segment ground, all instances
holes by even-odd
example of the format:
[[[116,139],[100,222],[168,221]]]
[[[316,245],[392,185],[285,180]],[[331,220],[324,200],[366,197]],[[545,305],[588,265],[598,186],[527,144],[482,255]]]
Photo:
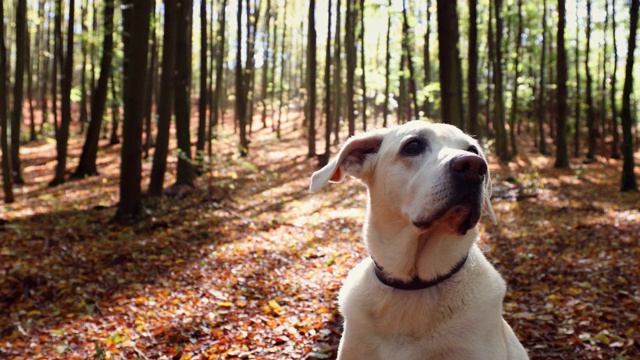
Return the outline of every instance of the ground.
[[[131,227],[110,223],[118,200],[119,146],[102,145],[99,156],[100,175],[49,188],[55,162],[55,144],[47,140],[22,147],[26,185],[16,187],[16,203],[0,205],[0,358],[17,359],[204,359],[334,359],[343,321],[336,308],[337,290],[349,270],[366,255],[360,236],[365,200],[365,188],[353,178],[315,194],[308,193],[309,175],[316,169],[317,161],[306,157],[306,139],[288,122],[281,142],[270,129],[255,128],[249,158],[237,158],[236,137],[227,126],[214,148],[215,156],[206,174],[197,180],[197,190],[181,198],[145,199],[145,218]],[[526,149],[524,153],[507,165],[491,161],[495,194],[493,204],[500,223],[493,225],[484,217],[481,226],[481,248],[508,282],[503,315],[534,359],[635,359],[640,357],[640,276],[640,195],[618,191],[621,162],[599,158],[592,165],[574,161],[570,170],[554,170],[553,160]],[[71,140],[69,172],[76,166],[82,140],[78,136]],[[152,162],[146,160],[143,165],[145,189]],[[175,157],[171,157],[170,172],[175,171]],[[171,185],[171,173],[164,182]]]

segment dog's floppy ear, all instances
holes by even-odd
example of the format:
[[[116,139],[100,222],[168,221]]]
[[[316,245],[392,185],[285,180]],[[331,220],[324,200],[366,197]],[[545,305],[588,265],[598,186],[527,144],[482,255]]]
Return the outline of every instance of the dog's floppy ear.
[[[339,152],[338,156],[321,169],[317,171],[312,175],[311,182],[309,189],[312,192],[318,192],[328,182],[341,182],[347,174],[355,177],[360,178],[366,160],[369,155],[377,153],[381,145],[384,135],[383,133],[374,131],[355,136],[348,139]]]

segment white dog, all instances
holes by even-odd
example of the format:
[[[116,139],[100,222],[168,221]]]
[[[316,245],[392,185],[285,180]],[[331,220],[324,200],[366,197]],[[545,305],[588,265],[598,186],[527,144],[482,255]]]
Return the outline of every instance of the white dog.
[[[328,181],[339,182],[348,174],[360,179],[368,187],[368,200],[364,230],[364,241],[370,256],[351,270],[339,294],[339,308],[345,319],[344,330],[338,352],[338,359],[348,360],[401,359],[528,359],[528,355],[511,328],[502,318],[502,303],[506,288],[504,280],[476,246],[478,231],[476,227],[483,208],[495,219],[490,203],[491,184],[486,161],[477,141],[451,125],[413,121],[397,127],[372,131],[350,138],[344,145],[336,158],[312,176],[310,190],[317,193]]]

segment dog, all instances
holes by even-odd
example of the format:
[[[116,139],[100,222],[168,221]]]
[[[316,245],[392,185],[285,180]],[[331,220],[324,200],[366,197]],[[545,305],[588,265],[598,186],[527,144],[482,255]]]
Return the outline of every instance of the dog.
[[[309,191],[318,192],[329,182],[340,182],[348,175],[358,178],[367,186],[368,196],[363,236],[369,256],[350,271],[339,293],[339,308],[344,318],[344,329],[337,355],[338,360],[463,359],[528,359],[527,353],[511,328],[502,317],[502,303],[506,288],[505,281],[483,255],[476,243],[479,236],[477,225],[484,209],[495,223],[495,215],[490,205],[491,182],[485,155],[477,141],[454,126],[445,124],[432,124],[425,121],[412,121],[399,126],[366,132],[348,139],[334,159],[312,175]]]

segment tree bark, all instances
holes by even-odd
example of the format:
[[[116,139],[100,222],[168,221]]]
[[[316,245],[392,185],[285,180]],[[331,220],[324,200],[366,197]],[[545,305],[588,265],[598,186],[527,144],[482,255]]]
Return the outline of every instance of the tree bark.
[[[389,114],[390,80],[390,64],[391,60],[390,43],[390,38],[392,11],[391,13],[392,0],[389,0],[387,8],[388,21],[387,21],[386,44],[385,69],[385,88],[384,93],[383,118],[383,122],[382,126],[386,128]],[[428,99],[426,103],[428,107]]]
[[[217,138],[217,128],[219,121],[221,99],[222,93],[224,71],[223,70],[226,38],[226,9],[228,0],[223,0],[221,10],[221,15],[219,29],[218,33],[216,37],[219,41],[216,63],[216,78],[212,106],[213,119],[209,125],[209,139]],[[212,144],[210,140],[208,150],[209,156],[212,156]]]
[[[460,61],[458,46],[458,19],[456,5],[456,1],[444,0],[437,0],[437,17],[439,49],[441,101],[441,113],[442,121],[462,128],[463,117],[462,106],[460,101],[462,92],[460,87],[461,81],[461,74],[457,71],[461,68],[457,65]]]
[[[27,12],[26,5],[26,0],[18,0],[16,6],[15,38],[16,44],[15,66],[14,79],[13,104],[11,114],[11,152],[12,158],[11,162],[13,173],[13,182],[17,184],[24,183],[19,152],[20,146],[20,139],[23,110],[24,90],[24,81],[25,61],[27,53],[27,29],[26,16]]]
[[[144,109],[145,73],[147,66],[148,43],[150,28],[150,19],[152,8],[152,0],[125,0],[123,9],[124,67],[125,82],[123,88],[124,109],[123,138],[121,154],[120,179],[120,199],[114,220],[125,225],[138,219],[142,215],[141,184],[142,156],[141,152]]]
[[[581,99],[580,86],[581,82],[580,75],[580,50],[579,52],[580,46],[580,34],[579,36],[580,31],[579,12],[579,2],[580,1],[576,0],[576,35],[575,58],[576,87],[575,109],[574,111],[575,115],[574,134],[574,143],[573,156],[578,158],[580,151],[581,113]]]
[[[518,97],[518,91],[519,87],[518,80],[520,76],[520,62],[522,42],[522,38],[524,30],[523,26],[522,5],[522,0],[518,0],[517,4],[518,22],[518,29],[516,35],[516,55],[514,61],[514,67],[515,71],[513,88],[512,93],[512,103],[510,119],[509,131],[511,147],[511,155],[514,156],[518,154],[518,148],[516,136],[516,127],[517,117],[519,116],[518,109],[519,100]]]
[[[366,76],[366,68],[365,45],[365,27],[364,18],[365,20],[364,9],[365,4],[364,0],[360,0],[359,4],[360,16],[359,15],[360,23],[360,54],[362,74],[361,76],[362,100],[362,115],[363,131],[367,131],[367,99]]]
[[[179,151],[176,178],[176,185],[183,185],[194,186],[195,170],[192,158],[191,149],[190,128],[191,103],[190,98],[191,80],[192,18],[193,0],[178,0],[176,48],[175,70],[175,90],[174,94],[175,100],[175,118],[177,143]]]
[[[586,157],[586,161],[592,161],[595,159],[596,145],[597,147],[596,138],[596,134],[597,128],[595,110],[593,101],[592,86],[593,82],[589,64],[590,60],[591,26],[591,0],[587,0],[586,40],[585,61],[586,83],[587,118],[588,136],[588,151]]]
[[[468,55],[468,74],[467,78],[468,98],[468,107],[469,111],[468,130],[470,134],[480,137],[480,129],[478,125],[478,98],[479,98],[477,85],[478,81],[477,68],[478,70],[477,25],[477,0],[468,0],[469,12]],[[428,112],[428,106],[425,107],[425,112]],[[425,68],[426,66],[426,59],[425,61]],[[427,75],[425,69],[425,76]],[[427,57],[425,54],[425,60]]]
[[[177,0],[164,0],[164,19],[163,40],[162,63],[162,72],[160,80],[160,94],[158,99],[157,108],[158,121],[157,125],[156,144],[153,157],[152,168],[148,192],[149,196],[161,196],[163,191],[163,185],[166,169],[171,121],[174,100],[176,47],[176,37],[177,29],[176,24]]]
[[[634,150],[632,134],[632,128],[634,124],[632,116],[630,99],[633,88],[633,78],[634,54],[636,47],[636,39],[638,23],[638,13],[640,5],[640,0],[632,0],[630,10],[630,31],[629,35],[627,59],[625,73],[625,80],[623,88],[621,120],[623,135],[622,151],[623,161],[623,166],[621,180],[621,191],[625,192],[630,191],[637,191],[637,183],[634,171]]]
[[[617,66],[618,61],[616,33],[616,13],[615,8],[616,4],[615,0],[611,0],[611,12],[613,40],[613,70],[611,74],[611,81],[610,85],[611,87],[610,96],[612,120],[612,134],[611,157],[614,159],[620,159],[620,136],[618,126],[618,112],[616,102],[616,88],[617,80],[616,75],[618,67]]]
[[[426,28],[424,42],[424,48],[423,52],[424,62],[424,85],[428,87],[431,83],[431,53],[430,48],[431,44],[430,40],[431,34],[431,0],[427,0],[426,5]],[[423,105],[424,113],[427,118],[431,118],[431,107],[430,94],[427,94]],[[469,5],[471,10],[472,2],[476,3],[478,0],[471,0]],[[475,26],[473,22],[469,26]],[[471,58],[468,60],[470,61],[469,65],[471,66]],[[471,45],[471,37],[469,40]],[[472,19],[471,15],[470,13],[470,19]]]
[[[342,52],[341,33],[341,7],[342,2],[341,0],[337,0],[336,7],[336,18],[334,56],[334,65],[333,90],[335,101],[333,112],[333,116],[334,144],[338,144],[340,137],[339,135],[342,110],[342,90],[343,86],[342,77],[342,63],[341,56]]]
[[[346,3],[345,39],[346,65],[347,78],[346,91],[348,126],[348,136],[353,136],[355,133],[355,88],[354,90],[355,82],[356,59],[355,46],[355,17],[354,2],[347,0]]]
[[[10,147],[8,134],[7,103],[7,96],[0,96],[0,148],[2,152],[2,170],[4,199],[4,203],[10,203],[14,202],[14,197],[12,189],[13,175],[12,175]],[[0,20],[0,94],[7,94],[7,74],[8,70],[5,40],[5,31],[4,22]],[[4,11],[3,2],[0,0],[0,19],[4,19]]]
[[[239,151],[241,156],[244,157],[248,154],[248,141],[246,131],[247,120],[246,117],[246,112],[247,108],[245,86],[245,79],[242,61],[242,30],[243,26],[242,21],[242,0],[238,0],[237,13],[237,40],[236,63],[235,75],[236,97],[236,118],[240,131],[239,137],[240,137]]]
[[[547,20],[547,0],[543,0],[543,5],[542,34],[541,56],[540,84],[539,87],[538,110],[538,124],[539,142],[538,147],[541,154],[546,155],[547,153],[547,149],[546,136],[544,126],[547,116],[547,108],[546,97],[547,93],[546,88],[546,76],[545,78],[546,62]]]
[[[493,78],[495,87],[494,94],[494,128],[496,135],[496,153],[501,160],[505,161],[510,159],[510,155],[508,149],[508,145],[505,126],[505,114],[503,93],[502,52],[502,37],[503,33],[502,14],[502,0],[494,0],[495,8],[494,14],[495,16],[495,54],[493,66]]]
[[[332,125],[331,116],[332,111],[331,106],[331,92],[332,94],[331,85],[331,45],[332,13],[332,0],[328,0],[328,5],[327,20],[328,18],[327,33],[325,60],[324,85],[325,85],[325,102],[324,106],[325,118],[325,149],[320,161],[320,166],[325,166],[328,162],[330,154],[330,142]]]
[[[66,49],[66,53],[64,56],[64,63],[61,74],[61,120],[56,139],[57,161],[54,179],[51,181],[50,186],[58,185],[65,182],[65,174],[68,148],[69,130],[71,119],[71,95],[73,72],[74,18],[75,0],[69,0],[69,7]]]
[[[567,115],[567,83],[568,75],[566,54],[564,34],[566,25],[565,4],[565,0],[558,0],[558,11],[559,17],[558,21],[557,42],[557,117],[556,126],[557,124],[556,138],[556,161],[554,167],[559,168],[569,168],[569,163],[567,149],[566,133]]]
[[[403,0],[403,34],[402,43],[405,54],[406,63],[409,71],[408,86],[408,93],[411,98],[408,107],[409,112],[407,116],[409,120],[411,120],[418,117],[418,110],[419,112],[417,97],[417,84],[416,86],[414,67],[412,57],[412,47],[413,49],[412,32],[408,22],[407,9],[407,5],[406,0]]]
[[[307,113],[309,130],[308,147],[308,152],[307,157],[310,158],[316,156],[316,120],[315,122],[316,114],[316,45],[315,12],[315,0],[309,0],[308,25],[307,64],[307,104]]]
[[[80,178],[98,174],[96,163],[100,133],[103,117],[105,111],[109,79],[111,75],[111,67],[113,55],[113,29],[114,7],[113,0],[105,0],[104,5],[104,32],[102,56],[100,66],[100,73],[96,87],[92,92],[91,101],[91,119],[88,126],[85,140],[80,158],[79,164],[72,176],[74,178]]]

